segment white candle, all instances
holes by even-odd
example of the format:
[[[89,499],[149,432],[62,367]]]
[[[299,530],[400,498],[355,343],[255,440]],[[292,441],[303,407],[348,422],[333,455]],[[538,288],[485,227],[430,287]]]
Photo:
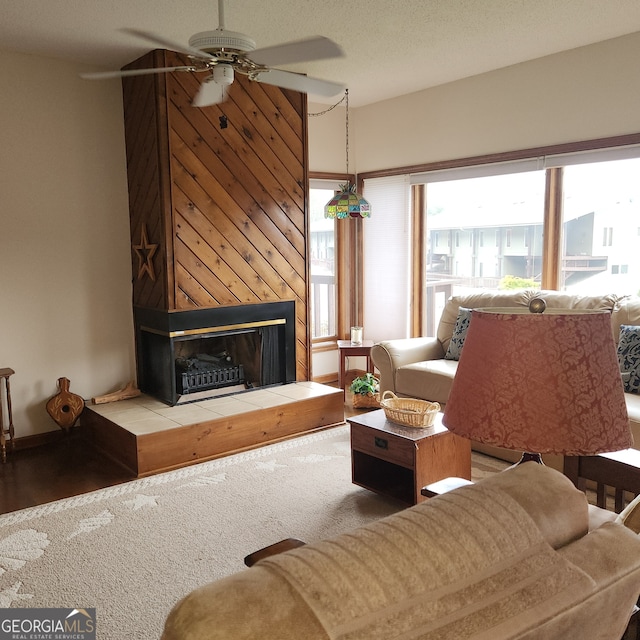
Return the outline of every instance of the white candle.
[[[363,328],[359,326],[351,327],[351,343],[355,345],[362,344],[363,338]]]

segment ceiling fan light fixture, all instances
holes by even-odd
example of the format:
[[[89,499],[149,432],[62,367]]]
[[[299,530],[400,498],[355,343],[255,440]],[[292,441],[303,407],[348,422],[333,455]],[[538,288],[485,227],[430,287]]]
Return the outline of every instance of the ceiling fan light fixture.
[[[244,34],[237,32],[220,29],[215,29],[217,30],[200,32],[193,35],[189,40],[189,46],[214,55],[221,49],[227,49],[240,52],[248,52],[253,51],[256,47],[256,42]]]
[[[213,68],[212,75],[214,82],[220,85],[228,86],[232,84],[234,80],[234,70],[231,64],[222,63],[217,65]]]

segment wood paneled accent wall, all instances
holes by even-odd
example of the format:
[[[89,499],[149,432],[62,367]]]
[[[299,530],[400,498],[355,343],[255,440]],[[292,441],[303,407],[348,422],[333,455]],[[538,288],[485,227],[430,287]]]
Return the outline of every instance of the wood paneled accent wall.
[[[207,73],[172,73],[123,78],[123,91],[131,225],[134,305],[170,311],[282,300],[296,300],[296,371],[298,380],[310,379],[310,337],[308,317],[308,190],[307,109],[306,95],[254,82],[237,75],[224,104],[202,108],[192,107],[191,102]],[[126,68],[158,67],[190,64],[187,58],[160,49],[144,56]]]

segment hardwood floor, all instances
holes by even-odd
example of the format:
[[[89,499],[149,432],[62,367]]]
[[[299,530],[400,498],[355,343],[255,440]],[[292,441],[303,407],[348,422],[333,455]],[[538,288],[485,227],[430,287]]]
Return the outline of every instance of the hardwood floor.
[[[42,504],[126,482],[136,478],[132,473],[95,449],[92,445],[81,437],[80,428],[75,428],[68,435],[62,432],[56,442],[42,446],[8,452],[6,464],[0,464],[0,513],[5,513]],[[358,412],[352,408],[350,395],[348,392],[345,404],[345,418]]]
[[[89,443],[80,436],[79,429],[74,429],[68,436],[60,431],[60,438],[55,442],[43,446],[8,452],[6,464],[0,464],[0,513],[5,513],[65,498],[121,483],[133,479],[133,474],[99,452]]]

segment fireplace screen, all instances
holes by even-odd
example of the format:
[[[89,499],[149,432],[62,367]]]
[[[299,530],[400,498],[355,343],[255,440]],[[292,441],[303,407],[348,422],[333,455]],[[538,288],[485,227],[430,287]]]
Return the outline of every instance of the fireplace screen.
[[[204,353],[200,353],[188,358],[176,358],[176,382],[177,392],[182,395],[195,392],[221,388],[238,385],[244,385],[245,381],[243,364],[235,365],[227,353],[222,353],[216,356],[210,356]]]
[[[293,314],[290,308],[283,309],[279,305],[292,303],[264,303],[259,305],[169,313],[146,310],[136,310],[136,327],[138,366],[138,382],[141,390],[170,404],[202,398],[202,393],[210,392],[212,396],[264,386],[295,381],[295,336],[293,332]],[[229,320],[229,311],[233,311],[233,319],[242,321],[229,324],[215,323]],[[166,316],[175,326],[171,328],[166,326]],[[284,312],[283,317],[273,317]]]
[[[228,387],[238,387],[251,388],[263,385],[262,377],[262,335],[266,327],[258,330],[238,330],[220,337],[201,337],[191,340],[176,341],[175,353],[176,385],[178,394],[185,394]]]

